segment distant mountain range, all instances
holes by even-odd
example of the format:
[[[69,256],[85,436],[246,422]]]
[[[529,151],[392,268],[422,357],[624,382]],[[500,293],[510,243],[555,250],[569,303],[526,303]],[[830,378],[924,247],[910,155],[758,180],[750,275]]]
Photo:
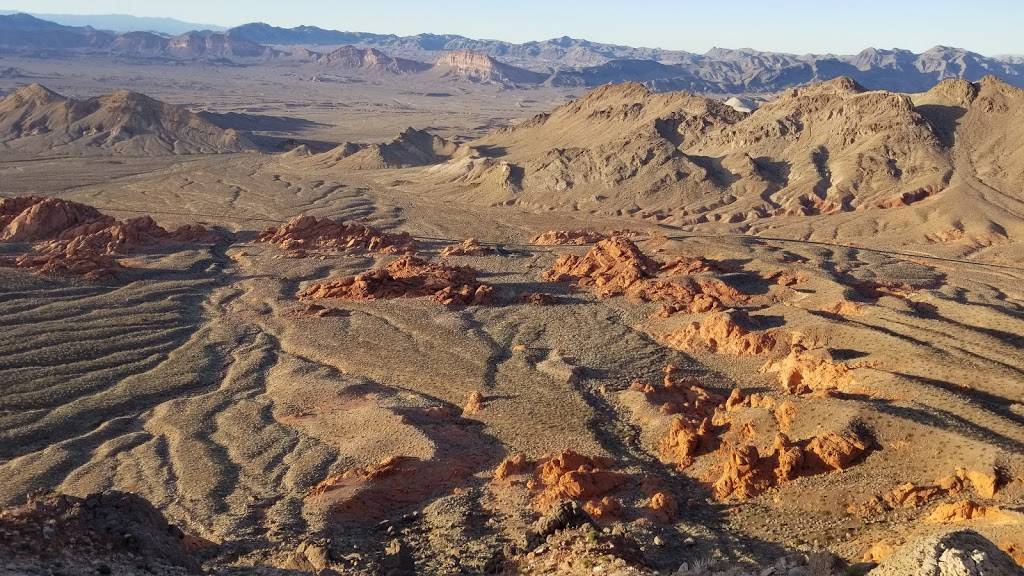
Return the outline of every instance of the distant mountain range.
[[[855,55],[798,55],[743,49],[713,49],[705,54],[604,44],[566,37],[520,44],[450,35],[401,36],[330,30],[309,26],[282,28],[262,23],[247,24],[224,31],[194,30],[174,36],[144,32],[115,33],[88,27],[68,26],[22,14],[0,16],[0,51],[58,57],[67,53],[108,54],[133,58],[159,58],[245,64],[274,63],[315,66],[313,73],[335,70],[357,70],[382,74],[431,74],[434,78],[500,85],[511,89],[537,86],[590,87],[633,80],[657,91],[682,90],[698,93],[729,95],[772,94],[793,87],[845,76],[870,89],[923,93],[947,77],[975,81],[992,74],[1011,84],[1024,87],[1024,58],[1012,56],[988,57],[964,49],[938,46],[920,54],[905,50],[868,48]]]
[[[160,17],[144,17],[122,14],[90,15],[56,14],[49,14],[33,13],[32,16],[66,26],[76,26],[80,27],[89,26],[97,29],[118,32],[146,31],[172,35],[180,34],[194,30],[203,30],[224,31],[225,27],[209,24],[201,24],[183,21],[172,18]],[[0,15],[16,14],[17,12],[0,10]]]

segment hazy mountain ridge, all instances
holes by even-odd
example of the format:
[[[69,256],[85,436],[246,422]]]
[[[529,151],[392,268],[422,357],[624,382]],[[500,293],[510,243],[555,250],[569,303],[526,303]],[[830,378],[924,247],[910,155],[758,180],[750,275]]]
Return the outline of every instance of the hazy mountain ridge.
[[[344,69],[403,74],[431,71],[451,80],[489,83],[511,88],[524,88],[544,84],[563,87],[593,87],[609,83],[639,82],[656,91],[684,90],[712,94],[771,94],[797,86],[847,76],[868,88],[921,93],[947,78],[975,81],[992,74],[1011,84],[1024,87],[1024,58],[1013,56],[987,57],[964,49],[938,46],[919,54],[908,50],[868,48],[855,55],[797,55],[745,49],[714,48],[705,54],[604,44],[566,37],[520,44],[450,35],[423,34],[412,36],[337,31],[308,26],[287,29],[256,22],[220,32],[192,31],[173,37],[146,32],[112,33],[85,27],[69,27],[21,14],[0,17],[0,51],[52,55],[68,51],[107,54],[130,57],[258,63],[264,62],[313,63]],[[309,50],[304,46],[324,46],[322,51]],[[453,58],[465,63],[452,66]]]
[[[225,27],[209,24],[204,24],[189,22],[167,17],[147,17],[122,14],[87,15],[67,14],[51,14],[35,13],[31,16],[66,26],[79,27],[90,26],[97,29],[118,32],[124,32],[147,31],[174,35],[200,29],[218,31],[226,30]],[[16,14],[17,12],[0,10],[0,15]]]

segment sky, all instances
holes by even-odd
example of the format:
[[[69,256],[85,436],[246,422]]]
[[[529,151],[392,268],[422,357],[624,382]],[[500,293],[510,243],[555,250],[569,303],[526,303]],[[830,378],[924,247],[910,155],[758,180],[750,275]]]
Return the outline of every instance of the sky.
[[[398,0],[321,1],[307,0],[40,0],[14,1],[0,0],[0,9],[63,14],[124,14],[171,17],[192,22],[230,26],[258,20],[286,28],[304,24],[333,29],[407,35],[428,32],[521,42],[565,36],[626,45],[704,52],[713,47],[750,48],[797,53],[855,53],[866,47],[911,49],[919,52],[938,44],[965,48],[988,55],[1024,54],[1024,0],[867,0],[844,2],[829,0],[679,0],[503,0],[444,0],[432,1]]]

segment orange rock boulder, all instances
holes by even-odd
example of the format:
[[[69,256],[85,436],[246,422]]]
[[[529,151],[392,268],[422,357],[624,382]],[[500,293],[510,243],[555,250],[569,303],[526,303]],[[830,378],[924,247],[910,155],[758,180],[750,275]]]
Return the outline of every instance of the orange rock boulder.
[[[494,248],[480,244],[479,241],[473,238],[469,238],[461,243],[451,245],[443,249],[441,253],[441,257],[460,256],[479,256],[492,254],[495,252]]]
[[[45,274],[72,274],[94,279],[111,275],[122,268],[116,256],[131,253],[143,247],[168,242],[216,242],[220,237],[199,225],[185,225],[172,232],[164,229],[148,216],[121,221],[102,214],[90,206],[59,199],[44,197],[25,197],[0,200],[0,241],[35,242],[31,251],[23,254],[13,260],[14,266]]]
[[[442,304],[474,305],[487,304],[492,300],[493,288],[476,280],[476,271],[471,268],[458,266],[448,266],[431,262],[409,255],[405,255],[385,266],[366,273],[323,283],[314,284],[299,295],[304,299],[333,298],[348,300],[371,300],[430,296]]]
[[[632,241],[620,236],[613,236],[600,241],[583,256],[562,255],[543,276],[544,280],[558,282],[574,282],[578,287],[591,289],[599,298],[622,296],[645,302],[662,302],[664,306],[661,315],[665,316],[681,311],[697,313],[707,312],[737,305],[747,299],[743,294],[717,278],[695,274],[715,269],[708,261],[701,259],[678,258],[663,265],[646,256]]]
[[[599,241],[585,256],[565,255],[558,258],[553,267],[544,274],[545,279],[551,281],[575,281],[578,286],[592,288],[600,298],[626,294],[635,289],[643,281],[654,277],[658,269],[658,265],[642,253],[637,246],[625,238],[613,237]]]
[[[756,321],[741,311],[732,310],[713,313],[678,330],[669,333],[663,336],[663,341],[671,347],[686,351],[700,351],[741,356],[762,355],[770,352],[776,346],[776,334],[771,330],[757,331]]]
[[[595,518],[618,516],[621,511],[621,502],[612,494],[628,482],[630,476],[613,470],[615,464],[610,458],[585,456],[571,450],[567,450],[532,462],[521,454],[512,455],[500,463],[493,476],[496,482],[512,481],[518,476],[528,475],[526,485],[532,494],[535,506],[543,513],[559,501],[570,500],[583,503],[584,509]]]
[[[374,228],[360,223],[318,218],[314,216],[298,216],[282,226],[265,229],[259,236],[259,241],[272,243],[300,255],[306,250],[315,249],[331,249],[349,252],[376,252],[386,254],[410,253],[415,251],[415,241],[406,233],[395,234],[385,233]]]
[[[842,434],[828,433],[800,442],[793,442],[783,434],[777,434],[771,452],[763,456],[753,444],[731,446],[726,449],[719,477],[712,485],[714,495],[720,500],[744,500],[758,495],[774,487],[800,477],[811,476],[831,471],[846,469],[869,450],[869,442],[856,433],[851,431]]]
[[[807,348],[796,340],[791,346],[789,354],[783,358],[767,363],[761,370],[767,373],[777,373],[780,385],[788,393],[801,395],[815,392],[841,389],[852,384],[853,380],[851,369],[847,364],[835,361],[827,348]]]
[[[33,242],[47,240],[71,239],[80,236],[94,233],[114,223],[114,218],[104,215],[94,208],[80,203],[49,197],[19,197],[0,199],[0,241],[19,242]]]
[[[555,230],[545,232],[533,238],[533,244],[548,246],[559,245],[583,245],[595,243],[605,238],[605,235],[598,232],[587,230]]]

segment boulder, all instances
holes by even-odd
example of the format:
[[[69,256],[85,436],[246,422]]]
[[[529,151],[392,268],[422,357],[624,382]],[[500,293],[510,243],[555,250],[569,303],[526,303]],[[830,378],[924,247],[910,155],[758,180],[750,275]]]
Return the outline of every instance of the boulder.
[[[870,576],[1020,576],[1024,571],[1005,553],[994,544],[976,532],[969,530],[959,530],[925,537],[911,542],[894,552],[876,568],[869,572]]]

